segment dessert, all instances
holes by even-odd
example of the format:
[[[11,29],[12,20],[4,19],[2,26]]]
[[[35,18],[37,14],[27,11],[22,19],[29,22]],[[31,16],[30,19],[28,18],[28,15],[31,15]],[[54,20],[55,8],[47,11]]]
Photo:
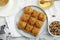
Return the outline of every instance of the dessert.
[[[46,18],[46,15],[45,14],[41,12],[38,17],[38,19],[44,22]]]
[[[17,23],[18,28],[24,31],[33,35],[36,36],[38,35],[40,30],[43,25],[43,24],[46,19],[46,15],[45,14],[34,9],[29,6],[28,6],[24,8],[23,14],[19,21],[18,20],[18,25]],[[25,30],[23,30],[23,29],[24,29]]]
[[[27,22],[29,19],[30,15],[23,13],[22,17],[21,18],[22,21]]]
[[[28,6],[24,8],[24,12],[27,14],[31,15],[33,11],[34,10],[30,7]]]
[[[37,10],[33,10],[32,17],[38,18],[39,12]]]
[[[31,25],[34,25],[35,24],[37,20],[35,18],[31,17],[29,21],[30,26]]]
[[[24,29],[26,25],[26,22],[20,21],[19,21],[17,25],[19,29]]]
[[[41,28],[43,24],[43,22],[38,20],[35,25],[36,27]]]
[[[25,29],[27,32],[31,32],[33,28],[34,27],[28,24],[27,25]]]
[[[32,33],[34,36],[38,35],[40,29],[35,27],[34,27],[32,31]]]

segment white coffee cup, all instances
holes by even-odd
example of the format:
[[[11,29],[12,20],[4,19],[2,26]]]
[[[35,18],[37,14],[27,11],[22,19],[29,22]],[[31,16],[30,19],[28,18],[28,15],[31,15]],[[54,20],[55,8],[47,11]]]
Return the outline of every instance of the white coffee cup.
[[[7,7],[9,4],[10,0],[7,0],[7,3],[5,5],[1,6],[0,7],[1,8]],[[5,0],[3,0],[3,1],[4,1]]]

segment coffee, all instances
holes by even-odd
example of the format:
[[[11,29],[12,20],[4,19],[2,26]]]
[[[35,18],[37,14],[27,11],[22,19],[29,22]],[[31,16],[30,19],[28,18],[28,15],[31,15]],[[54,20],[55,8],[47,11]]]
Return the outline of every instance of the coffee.
[[[5,6],[8,2],[10,0],[0,0],[0,6]]]

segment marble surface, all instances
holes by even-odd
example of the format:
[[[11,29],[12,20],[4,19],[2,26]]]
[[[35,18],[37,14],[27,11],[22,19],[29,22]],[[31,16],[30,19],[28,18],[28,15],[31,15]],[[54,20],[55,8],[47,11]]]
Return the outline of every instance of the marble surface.
[[[45,28],[40,36],[41,37],[36,39],[39,40],[60,40],[60,38],[55,38],[50,35],[47,31],[47,27],[45,27]],[[5,34],[1,35],[0,34],[0,38],[4,39],[5,40],[37,40],[35,39],[30,39],[22,36],[18,37],[13,37],[7,35],[7,34],[9,33]],[[6,24],[6,22],[5,18],[1,17],[0,18],[0,26]],[[28,4],[31,5],[32,4],[37,5],[33,3],[35,3],[36,2],[33,0],[34,2],[32,3],[31,4],[31,0],[27,0],[25,1],[27,6]],[[56,11],[57,10],[59,10],[60,6],[59,5],[60,2],[58,2],[54,4],[57,5]],[[25,5],[23,4],[25,3],[21,4],[22,5]],[[58,11],[59,13],[60,13],[60,11]],[[6,35],[8,36],[6,38]],[[48,10],[44,10],[46,11]],[[47,13],[49,12],[45,12]],[[22,1],[23,3],[23,0]],[[27,1],[27,2],[26,3],[26,1]],[[22,7],[23,6],[21,6],[21,7]],[[56,6],[55,5],[55,7],[56,7]],[[10,30],[6,29],[9,30],[7,32]],[[43,36],[42,37],[42,35],[43,35]]]

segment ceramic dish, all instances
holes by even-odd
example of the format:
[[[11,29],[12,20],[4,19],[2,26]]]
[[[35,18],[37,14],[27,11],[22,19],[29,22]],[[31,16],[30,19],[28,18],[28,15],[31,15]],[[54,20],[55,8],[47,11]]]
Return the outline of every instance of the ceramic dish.
[[[10,0],[2,0],[4,1],[0,1],[1,5],[0,3],[0,9],[5,7],[9,4]]]
[[[20,9],[20,12],[16,15],[15,22],[17,32],[22,35],[29,38],[35,38],[39,36],[36,36],[36,37],[30,34],[23,31],[24,30],[20,30],[17,28],[17,24],[21,16],[22,16],[22,11],[23,13],[24,7],[21,11]],[[31,5],[30,7],[31,7],[36,10],[37,10],[46,14],[43,10],[44,9],[39,8],[41,7]],[[41,31],[42,33],[43,27],[45,27],[47,22],[47,18],[44,22],[44,23],[41,29],[40,30],[38,35],[40,35]]]
[[[53,37],[60,37],[60,35],[56,35],[50,32],[50,29],[49,25],[51,25],[51,23],[56,22],[58,22],[59,21],[60,23],[59,19],[58,21],[53,21],[48,24],[48,31]]]

